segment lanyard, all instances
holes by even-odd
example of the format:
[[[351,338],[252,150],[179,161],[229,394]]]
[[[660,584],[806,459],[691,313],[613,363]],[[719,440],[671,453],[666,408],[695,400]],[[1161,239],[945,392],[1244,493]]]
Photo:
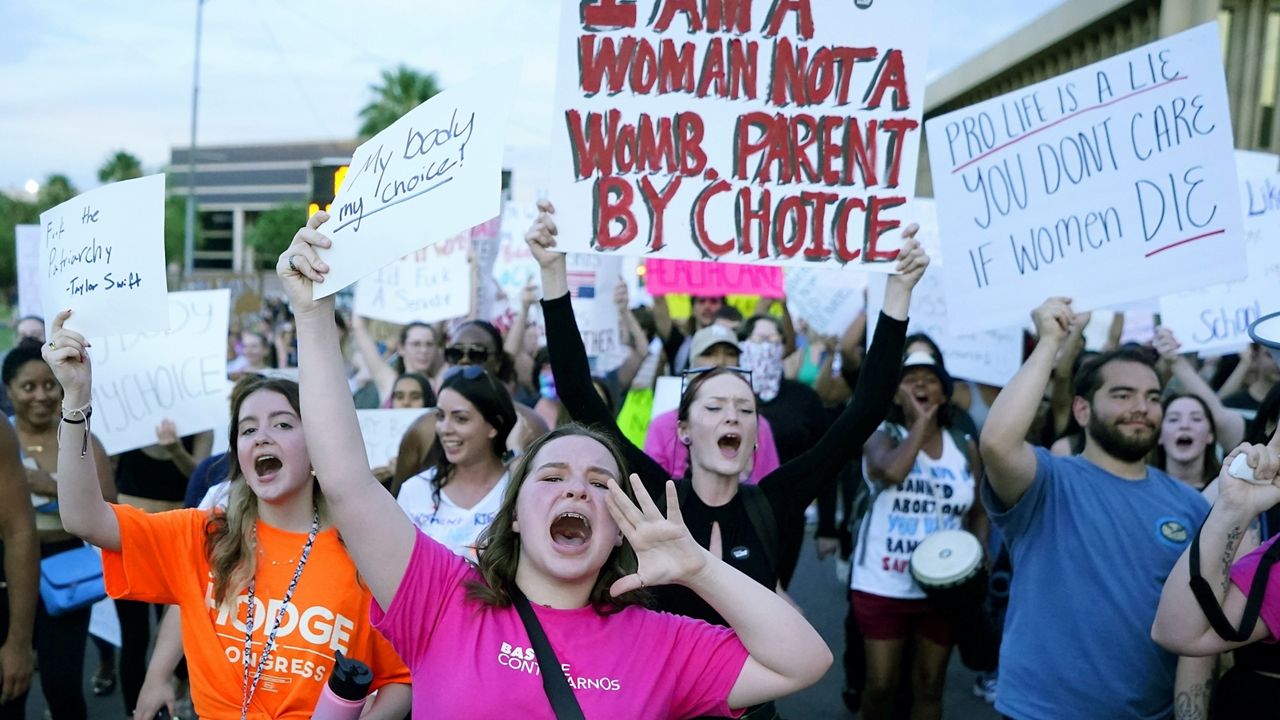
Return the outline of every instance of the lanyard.
[[[274,650],[277,633],[286,610],[294,593],[318,532],[319,521],[318,511],[313,509],[313,522],[307,539],[290,583],[268,634],[250,683],[250,669],[251,639],[256,611],[255,582],[252,577],[249,582],[247,592],[247,612],[243,653],[243,686],[241,720],[247,720],[247,711],[270,655]],[[257,546],[256,523],[253,532],[255,552]]]

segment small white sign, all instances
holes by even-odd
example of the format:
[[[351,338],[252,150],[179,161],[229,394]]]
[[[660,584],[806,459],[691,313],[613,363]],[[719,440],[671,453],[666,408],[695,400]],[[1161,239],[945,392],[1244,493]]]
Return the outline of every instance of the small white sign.
[[[40,294],[39,280],[40,270],[40,225],[17,225],[15,229],[17,275],[19,302],[19,316],[43,316]]]
[[[784,284],[786,292],[786,301],[793,316],[801,318],[815,331],[822,335],[839,338],[865,308],[866,303],[867,275],[863,273],[804,268],[786,268],[784,272]]]
[[[47,316],[46,333],[52,334],[52,315],[68,308],[74,311],[64,326],[91,338],[166,330],[168,319],[164,240],[164,175],[160,174],[114,183],[87,192],[40,214],[39,279],[41,306]]]
[[[401,440],[410,427],[421,417],[433,409],[375,409],[357,410],[357,416],[365,446],[369,467],[374,468],[393,464],[398,456]]]
[[[357,283],[354,300],[354,311],[357,315],[403,325],[413,322],[433,322],[461,317],[468,313],[472,292],[472,283],[467,254],[469,235],[465,232],[442,243],[416,251],[362,279]]]

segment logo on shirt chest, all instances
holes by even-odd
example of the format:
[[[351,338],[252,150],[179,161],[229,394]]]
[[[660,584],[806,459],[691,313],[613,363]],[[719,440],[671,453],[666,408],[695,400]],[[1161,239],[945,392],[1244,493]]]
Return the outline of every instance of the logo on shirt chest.
[[[1156,522],[1156,528],[1158,536],[1162,542],[1173,547],[1180,548],[1188,542],[1190,536],[1188,528],[1178,518],[1168,517],[1161,517]]]

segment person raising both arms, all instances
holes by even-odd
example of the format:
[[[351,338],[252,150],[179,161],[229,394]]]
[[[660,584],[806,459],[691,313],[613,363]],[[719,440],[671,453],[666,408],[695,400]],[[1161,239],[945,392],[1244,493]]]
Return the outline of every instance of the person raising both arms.
[[[388,643],[365,620],[371,599],[330,520],[329,507],[314,478],[296,382],[263,377],[237,383],[232,400],[230,489],[225,511],[178,510],[149,514],[131,506],[106,503],[98,486],[96,465],[84,454],[81,436],[91,425],[91,370],[84,337],[63,327],[71,311],[62,311],[54,321],[54,335],[43,351],[65,392],[57,490],[66,529],[102,549],[105,585],[112,597],[179,606],[194,706],[201,719],[310,718],[339,651],[370,666],[378,695],[363,717],[399,720],[409,708],[408,671]],[[348,392],[339,356],[341,389]],[[333,443],[330,436],[314,444]]]
[[[781,598],[742,575],[692,540],[673,501],[665,519],[646,494],[634,500],[639,480],[618,485],[627,467],[609,438],[576,425],[563,426],[535,441],[513,467],[502,507],[480,544],[477,568],[416,529],[367,471],[353,403],[345,388],[331,298],[312,300],[312,283],[322,282],[329,269],[315,251],[332,243],[315,229],[329,217],[323,212],[313,216],[278,260],[277,268],[298,317],[304,411],[326,417],[326,426],[308,428],[318,475],[343,536],[375,598],[373,621],[407,660],[418,682],[413,709],[415,717],[555,718],[551,697],[578,706],[587,718],[684,718],[712,713],[725,714],[800,690],[818,679],[831,664],[831,652],[800,614]],[[640,590],[676,582],[699,594],[728,620],[731,630],[644,609]],[[555,660],[529,646],[544,631]],[[566,672],[539,671],[553,662]],[[567,694],[558,679],[568,674]],[[645,653],[633,651],[643,641]]]

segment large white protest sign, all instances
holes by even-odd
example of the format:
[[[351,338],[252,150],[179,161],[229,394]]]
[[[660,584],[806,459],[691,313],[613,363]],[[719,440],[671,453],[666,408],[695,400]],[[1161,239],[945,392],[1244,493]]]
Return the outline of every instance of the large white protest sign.
[[[365,446],[368,463],[371,468],[384,466],[395,462],[399,452],[400,443],[405,433],[419,418],[431,409],[371,409],[357,411],[357,416]]]
[[[813,330],[822,335],[840,337],[849,326],[865,308],[865,296],[867,285],[867,275],[862,273],[806,268],[786,268],[784,274],[786,301],[792,315],[804,319]]]
[[[926,333],[942,348],[946,368],[952,376],[995,386],[1004,386],[1019,369],[1022,359],[1022,330],[1019,323],[1002,328],[963,335],[955,331],[957,317],[968,311],[949,302],[939,250],[940,242],[936,205],[927,199],[917,198],[904,210],[904,223],[913,222],[919,225],[917,240],[930,256],[931,265],[913,291],[909,312],[908,333]],[[873,338],[877,321],[882,308],[887,276],[871,275],[867,286],[868,338]]]
[[[165,330],[168,320],[164,241],[164,176],[160,174],[109,184],[85,193],[40,214],[40,253],[39,284],[42,309],[50,316],[66,308],[74,311],[65,326],[86,336],[94,337]],[[47,323],[47,333],[52,335],[52,322]]]
[[[1079,312],[1244,277],[1243,232],[1234,169],[1232,130],[1217,25],[1211,23],[1031,86],[927,121],[930,163],[940,222],[946,238],[944,271],[950,304],[967,310],[954,318],[957,332],[1004,327],[1019,322],[1048,296],[1070,296]]]
[[[1237,152],[1237,171],[1244,214],[1245,241],[1248,275],[1243,281],[1215,285],[1160,298],[1161,323],[1170,328],[1181,343],[1183,351],[1216,354],[1239,351],[1249,343],[1248,325],[1262,315],[1280,310],[1280,175],[1277,155],[1263,153]]]
[[[226,348],[230,307],[230,291],[220,290],[168,293],[165,304],[170,329],[166,332],[120,335],[95,340],[89,351],[93,369],[93,431],[111,455],[156,443],[156,427],[166,418],[173,420],[181,436],[228,425],[229,413],[229,388],[226,369]]]
[[[39,277],[40,273],[40,225],[17,225],[15,230],[17,277],[20,316],[43,316],[43,312],[40,297]]]
[[[460,317],[468,312],[471,298],[472,284],[467,254],[470,235],[463,233],[439,244],[418,250],[362,279],[357,283],[354,299],[354,311],[357,315],[403,325],[413,322],[432,322]]]
[[[784,265],[884,265],[896,255],[899,211],[914,190],[932,0],[853,2],[849,0],[799,0],[774,3],[719,0],[696,2],[588,0],[562,3],[556,96],[557,128],[552,147],[551,186],[563,250],[609,252],[658,258]]]
[[[331,217],[319,230],[333,240],[333,247],[318,252],[331,269],[324,282],[313,286],[316,299],[333,294],[413,251],[455,235],[498,215],[501,209],[501,178],[503,147],[509,105],[518,71],[510,63],[482,73],[465,84],[457,85],[429,99],[356,149],[348,172],[332,204]]]

